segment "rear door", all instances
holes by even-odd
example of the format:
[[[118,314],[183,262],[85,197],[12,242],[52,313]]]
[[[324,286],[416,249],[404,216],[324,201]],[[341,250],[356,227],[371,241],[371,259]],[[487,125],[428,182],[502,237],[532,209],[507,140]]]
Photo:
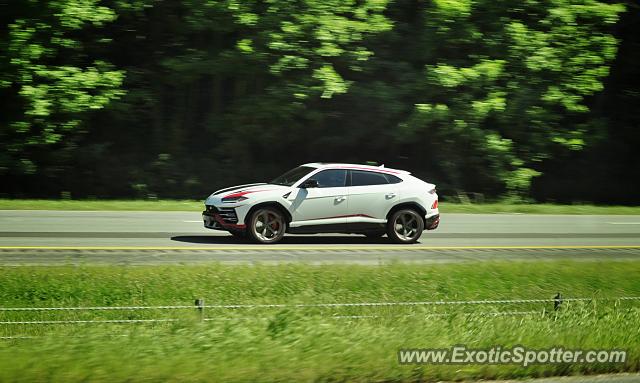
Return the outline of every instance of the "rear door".
[[[348,213],[347,204],[347,193],[346,186],[347,171],[344,169],[326,169],[314,174],[309,177],[309,179],[315,179],[318,183],[318,188],[299,188],[287,198],[291,203],[292,220],[291,227],[296,227],[314,225],[331,225],[334,230],[343,230],[346,222],[346,217]]]
[[[368,171],[364,170],[350,170],[350,181],[347,188],[349,202],[347,223],[368,222],[384,222],[387,212],[396,204],[399,199],[398,190],[398,184],[402,180],[392,175],[381,172]]]

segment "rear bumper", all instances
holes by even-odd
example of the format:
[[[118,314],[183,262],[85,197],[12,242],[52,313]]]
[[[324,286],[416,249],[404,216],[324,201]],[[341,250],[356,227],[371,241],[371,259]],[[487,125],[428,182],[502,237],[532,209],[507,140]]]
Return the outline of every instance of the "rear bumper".
[[[425,229],[428,230],[432,230],[436,229],[439,225],[440,221],[440,217],[439,214],[437,214],[432,216],[425,219]]]

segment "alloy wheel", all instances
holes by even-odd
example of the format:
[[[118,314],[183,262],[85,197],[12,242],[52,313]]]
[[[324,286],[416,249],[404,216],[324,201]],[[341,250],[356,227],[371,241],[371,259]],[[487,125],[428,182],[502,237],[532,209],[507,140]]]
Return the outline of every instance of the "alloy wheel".
[[[420,237],[424,229],[424,225],[422,217],[415,211],[410,209],[401,210],[392,215],[391,219],[388,225],[388,235],[394,242],[403,243],[415,243]]]
[[[282,216],[279,212],[271,209],[261,209],[255,212],[252,221],[252,228],[251,228],[255,238],[260,242],[265,243],[270,243],[278,241],[283,236],[286,225]]]

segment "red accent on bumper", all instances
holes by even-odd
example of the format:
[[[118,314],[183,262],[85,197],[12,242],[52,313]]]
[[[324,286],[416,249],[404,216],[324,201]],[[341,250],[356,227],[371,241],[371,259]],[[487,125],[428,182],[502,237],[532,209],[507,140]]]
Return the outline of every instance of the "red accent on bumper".
[[[222,226],[226,229],[244,230],[247,226],[244,224],[234,224],[226,223],[219,214],[213,214],[213,218]]]
[[[438,200],[434,200],[436,201],[432,204],[431,209],[437,209],[438,207]]]

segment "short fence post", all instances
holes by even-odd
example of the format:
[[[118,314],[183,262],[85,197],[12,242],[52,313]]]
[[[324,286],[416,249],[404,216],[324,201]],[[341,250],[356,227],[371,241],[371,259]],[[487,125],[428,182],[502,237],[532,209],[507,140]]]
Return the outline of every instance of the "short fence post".
[[[204,307],[205,307],[203,298],[200,298],[195,300],[195,305],[199,312],[201,321],[204,321]]]
[[[558,292],[556,296],[554,298],[554,310],[557,311],[559,310],[563,301],[562,296],[559,292]]]

